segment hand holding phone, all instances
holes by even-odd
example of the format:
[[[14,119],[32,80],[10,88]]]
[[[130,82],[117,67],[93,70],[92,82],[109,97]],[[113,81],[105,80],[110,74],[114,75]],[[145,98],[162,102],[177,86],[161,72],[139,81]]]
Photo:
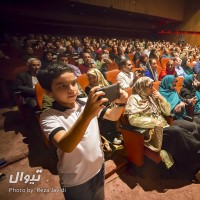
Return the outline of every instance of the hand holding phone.
[[[106,94],[104,95],[99,97],[98,100],[102,98],[107,98],[108,100],[109,101],[105,103],[102,105],[106,105],[104,106],[108,105],[108,103],[113,101],[119,98],[120,96],[119,88],[119,84],[112,84],[114,85],[110,85],[103,88],[97,89],[96,92],[101,91],[102,91]]]

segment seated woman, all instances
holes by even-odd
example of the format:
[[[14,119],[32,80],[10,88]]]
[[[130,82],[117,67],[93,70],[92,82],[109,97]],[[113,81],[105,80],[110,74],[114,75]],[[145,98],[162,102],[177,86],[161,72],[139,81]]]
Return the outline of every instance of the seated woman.
[[[168,75],[172,75],[177,76],[176,73],[175,69],[174,62],[173,60],[169,60],[166,65],[166,68],[161,71],[158,79],[160,82],[164,76]]]
[[[157,63],[156,59],[149,59],[149,64],[146,70],[145,71],[144,76],[146,76],[154,80],[154,81],[158,81],[157,65]]]
[[[188,75],[184,78],[183,85],[183,86],[180,91],[180,96],[183,98],[187,99],[196,98],[196,102],[194,106],[194,113],[193,111],[194,116],[194,120],[199,123],[200,123],[200,84],[199,80],[197,80],[195,76],[191,74],[192,75]],[[197,78],[199,78],[198,76]]]
[[[148,77],[140,77],[135,83],[133,89],[133,94],[129,98],[125,110],[125,114],[127,114],[129,122],[132,126],[143,128],[154,129],[155,126],[159,126],[163,127],[163,136],[162,149],[167,151],[170,155],[171,154],[174,161],[174,164],[171,169],[176,169],[180,170],[184,166],[190,167],[191,162],[195,162],[195,158],[198,164],[200,160],[200,142],[194,136],[190,134],[188,130],[180,127],[176,125],[169,126],[164,117],[170,115],[170,104],[166,100],[153,86],[153,80]],[[193,169],[192,176],[196,173],[197,168]]]
[[[183,116],[187,115],[187,113],[185,107],[188,104],[195,105],[196,101],[196,98],[194,97],[186,99],[179,96],[179,95],[176,90],[176,78],[172,75],[166,75],[162,80],[160,85],[159,86],[159,91],[163,97],[165,97],[168,102],[170,103],[171,107],[171,114],[172,112],[175,116],[175,119],[183,118]]]
[[[137,67],[142,68],[145,70],[148,70],[149,68],[149,59],[148,55],[144,54],[142,54],[139,56],[139,60],[138,65]]]
[[[118,122],[114,122],[107,120],[99,118],[98,117],[99,123],[99,125],[101,133],[104,137],[113,143],[118,145],[122,143],[122,137],[120,140],[121,134],[119,130]],[[89,94],[90,90],[95,86],[99,86],[102,88],[107,86],[110,85],[108,81],[106,80],[105,79],[103,75],[99,70],[95,68],[90,68],[87,73],[87,77],[89,82],[89,84],[85,89],[86,94]],[[112,103],[108,102],[110,103],[106,106],[108,107],[112,107]],[[106,110],[106,107],[105,108]]]

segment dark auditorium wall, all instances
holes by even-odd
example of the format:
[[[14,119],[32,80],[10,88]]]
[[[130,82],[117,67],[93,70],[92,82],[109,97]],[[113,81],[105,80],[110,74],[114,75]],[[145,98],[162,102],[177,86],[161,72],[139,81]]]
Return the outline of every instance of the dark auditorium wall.
[[[184,5],[184,0],[73,0],[74,2],[78,2],[90,4],[100,6],[106,7],[110,7],[127,11],[139,13],[166,18],[183,21],[183,17]]]
[[[81,5],[80,1],[67,1],[63,0],[55,1],[40,0],[28,1],[23,0],[19,1],[9,0],[0,6],[0,21],[2,25],[1,31],[4,30],[10,32],[28,32],[54,33],[66,35],[96,35],[130,37],[134,38],[136,37],[140,38],[144,37],[152,39],[155,39],[158,27],[162,26],[167,23],[180,22],[182,18],[182,11],[183,5],[180,0],[174,2],[173,9],[179,11],[174,14],[170,15],[170,20],[162,17],[166,17],[166,8],[170,8],[172,0],[164,1],[161,4],[159,0],[138,0],[132,1],[131,6],[129,0],[124,1],[120,0],[108,1],[90,1],[91,4],[87,4]],[[102,4],[95,7],[90,7],[96,2]],[[156,6],[160,8],[156,10]],[[126,11],[130,8],[129,12]],[[155,17],[159,15],[161,17]]]
[[[166,26],[164,27],[164,31],[168,31],[171,30],[171,32],[180,33],[178,34],[167,34],[159,35],[159,38],[165,39],[171,41],[177,42],[182,34],[185,40],[185,42],[187,42],[194,46],[195,45],[200,45],[200,1],[194,0],[186,0],[185,3],[183,18],[183,22],[179,25],[174,27],[172,26]]]
[[[29,0],[31,1],[21,0],[17,1],[13,0],[2,0],[0,4],[0,15],[1,31],[10,32],[27,32],[50,33],[64,35],[88,35],[113,36],[139,38],[145,37],[153,40],[158,39],[163,39],[176,42],[179,40],[181,34],[158,34],[158,32],[162,30],[174,32],[181,31],[188,32],[200,32],[200,1],[194,0],[112,0],[76,0],[71,1],[61,0],[57,1],[37,0]],[[185,41],[191,43],[192,45],[199,44],[200,39],[198,34],[183,34]]]

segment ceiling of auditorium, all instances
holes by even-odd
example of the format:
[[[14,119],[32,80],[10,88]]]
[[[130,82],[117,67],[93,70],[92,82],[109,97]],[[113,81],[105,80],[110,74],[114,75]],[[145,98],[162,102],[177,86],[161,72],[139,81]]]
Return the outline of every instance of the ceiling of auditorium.
[[[40,31],[47,28],[53,29],[54,31],[67,30],[90,31],[92,30],[108,32],[110,31],[115,32],[115,31],[130,32],[149,32],[156,31],[162,27],[170,25],[175,26],[180,23],[180,21],[147,15],[114,9],[112,7],[108,8],[85,4],[81,4],[81,3],[63,0],[57,1],[51,2],[53,1],[42,0],[28,1],[22,0],[20,1],[8,0],[6,1],[1,1],[0,6],[0,21],[4,29],[10,31],[14,29],[18,32],[18,29],[25,31],[27,28],[32,31],[37,29]]]

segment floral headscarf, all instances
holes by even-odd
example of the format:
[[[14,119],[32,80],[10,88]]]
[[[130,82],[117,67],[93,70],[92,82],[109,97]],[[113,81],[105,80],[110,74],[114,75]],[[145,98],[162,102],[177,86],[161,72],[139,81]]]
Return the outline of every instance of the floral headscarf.
[[[154,82],[151,78],[147,77],[140,77],[135,83],[133,87],[133,95],[130,96],[127,103],[126,108],[125,114],[138,114],[142,113],[151,114],[159,115],[161,112],[157,105],[156,104],[156,99],[146,93],[150,85]]]

